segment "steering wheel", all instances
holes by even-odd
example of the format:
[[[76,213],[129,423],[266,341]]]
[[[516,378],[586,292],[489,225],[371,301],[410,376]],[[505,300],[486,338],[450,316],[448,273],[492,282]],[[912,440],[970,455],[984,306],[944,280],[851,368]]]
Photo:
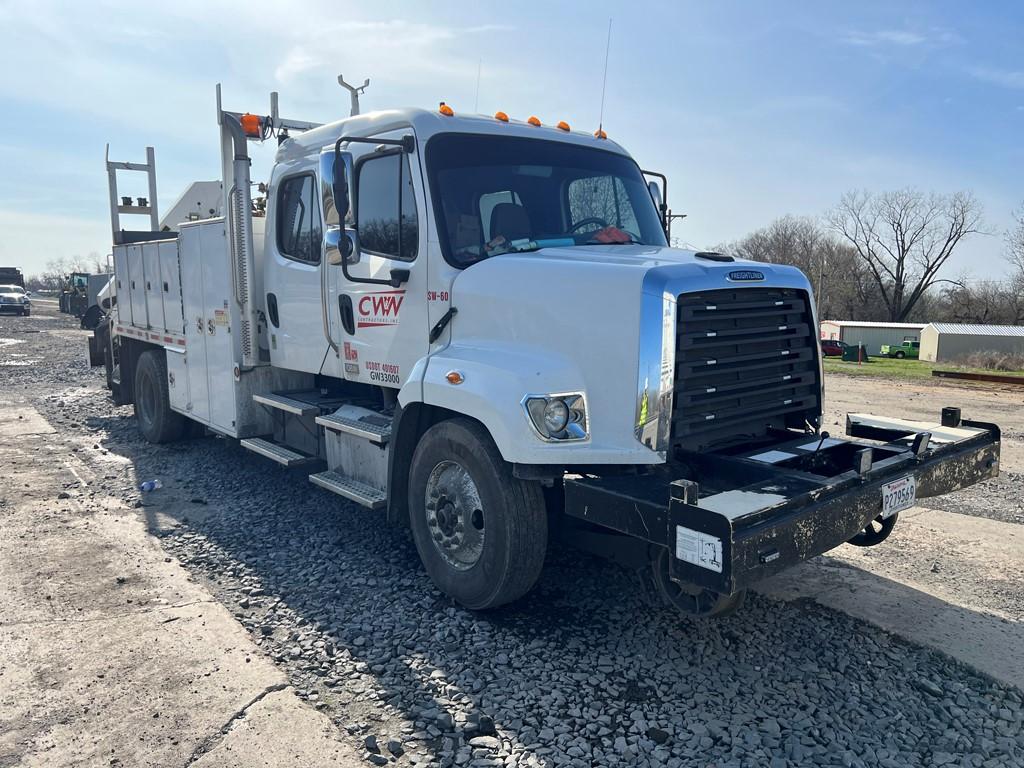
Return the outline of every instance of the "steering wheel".
[[[576,233],[582,226],[589,224],[595,224],[602,229],[609,226],[608,222],[598,217],[587,217],[572,225],[569,229],[569,233]]]

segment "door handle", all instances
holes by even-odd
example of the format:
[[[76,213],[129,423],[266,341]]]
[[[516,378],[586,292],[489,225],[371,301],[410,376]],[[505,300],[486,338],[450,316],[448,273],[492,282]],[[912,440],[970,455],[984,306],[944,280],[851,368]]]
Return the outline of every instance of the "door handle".
[[[350,335],[354,335],[355,331],[355,322],[352,301],[350,295],[346,294],[339,295],[339,309],[342,325],[345,331]]]
[[[279,316],[277,300],[275,294],[271,293],[267,293],[267,306],[269,319],[275,328],[279,328]]]

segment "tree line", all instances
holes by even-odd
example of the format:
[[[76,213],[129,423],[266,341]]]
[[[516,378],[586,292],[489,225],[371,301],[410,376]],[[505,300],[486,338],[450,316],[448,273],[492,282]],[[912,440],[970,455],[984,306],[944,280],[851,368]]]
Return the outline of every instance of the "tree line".
[[[908,188],[883,193],[849,192],[822,217],[785,216],[735,242],[717,249],[743,259],[797,266],[807,275],[815,292],[820,318],[901,322],[929,322],[936,321],[1024,325],[1024,205],[1015,216],[1013,226],[1005,235],[1006,272],[993,280],[976,280],[967,275],[949,276],[948,262],[954,252],[973,236],[994,234],[985,228],[981,204],[968,192],[938,194]]]

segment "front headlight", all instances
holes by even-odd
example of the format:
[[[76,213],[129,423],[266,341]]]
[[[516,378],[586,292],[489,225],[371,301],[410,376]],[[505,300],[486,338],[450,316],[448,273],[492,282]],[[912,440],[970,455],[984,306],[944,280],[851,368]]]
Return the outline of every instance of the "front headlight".
[[[523,403],[530,421],[538,436],[547,441],[567,441],[582,440],[588,438],[588,426],[585,400],[582,393],[567,393],[547,395],[529,395],[524,398]]]

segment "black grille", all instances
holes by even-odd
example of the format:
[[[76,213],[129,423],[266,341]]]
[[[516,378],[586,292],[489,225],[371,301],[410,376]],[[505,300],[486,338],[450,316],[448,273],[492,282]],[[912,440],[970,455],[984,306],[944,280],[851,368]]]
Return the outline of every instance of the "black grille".
[[[792,289],[754,287],[685,294],[678,296],[675,386],[672,422],[673,445],[695,451],[722,443],[745,441],[765,435],[769,430],[803,425],[805,419],[815,420],[820,412],[820,394],[817,337],[806,292]]]

